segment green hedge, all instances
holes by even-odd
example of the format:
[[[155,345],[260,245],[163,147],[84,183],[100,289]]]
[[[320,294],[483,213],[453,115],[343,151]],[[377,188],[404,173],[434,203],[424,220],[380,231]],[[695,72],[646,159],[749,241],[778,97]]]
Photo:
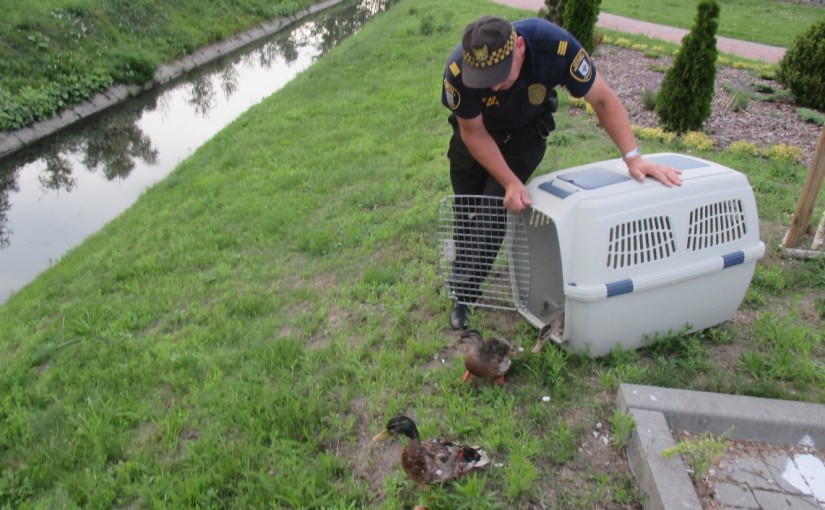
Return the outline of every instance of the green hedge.
[[[825,111],[825,18],[812,25],[809,29],[798,36],[793,46],[788,49],[780,64],[777,74],[778,81],[791,91],[797,105]]]

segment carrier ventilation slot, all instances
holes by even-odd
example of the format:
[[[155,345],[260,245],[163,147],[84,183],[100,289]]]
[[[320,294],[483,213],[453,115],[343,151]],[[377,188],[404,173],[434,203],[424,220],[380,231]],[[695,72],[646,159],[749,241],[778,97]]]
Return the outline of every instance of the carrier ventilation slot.
[[[738,199],[731,199],[706,205],[695,209],[690,213],[687,243],[687,249],[691,251],[697,251],[738,240],[742,238],[747,232],[742,202]]]
[[[672,226],[670,218],[666,216],[660,216],[636,220],[616,225],[610,229],[607,265],[608,269],[616,269],[634,266],[664,259],[671,257],[675,252],[676,248]]]

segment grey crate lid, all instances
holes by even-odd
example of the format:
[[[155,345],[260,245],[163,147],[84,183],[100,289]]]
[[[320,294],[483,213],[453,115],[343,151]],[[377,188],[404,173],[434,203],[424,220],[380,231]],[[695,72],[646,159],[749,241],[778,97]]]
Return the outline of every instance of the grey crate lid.
[[[651,161],[670,166],[679,170],[686,170],[708,166],[710,165],[706,162],[694,159],[689,157],[677,155],[662,155],[658,156],[654,156],[646,158]]]
[[[561,175],[558,178],[583,189],[592,190],[630,180],[629,176],[621,174],[606,168],[596,167],[579,170]]]

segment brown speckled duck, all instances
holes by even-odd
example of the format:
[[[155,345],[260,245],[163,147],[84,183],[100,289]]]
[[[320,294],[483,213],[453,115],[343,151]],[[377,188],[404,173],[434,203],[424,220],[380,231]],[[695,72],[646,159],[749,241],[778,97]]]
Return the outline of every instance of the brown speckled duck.
[[[419,433],[415,424],[409,417],[402,415],[393,417],[387,424],[386,430],[373,437],[373,442],[382,441],[391,437],[402,435],[409,438],[402,451],[401,460],[402,467],[409,478],[421,485],[427,484],[431,485],[445,483],[470,472],[485,468],[489,463],[489,459],[484,451],[476,447],[461,446],[442,439],[433,439],[422,442],[419,438]]]
[[[479,332],[471,329],[462,333],[460,342],[468,345],[469,347],[465,355],[465,367],[467,371],[462,378],[462,382],[468,381],[473,376],[481,378],[495,379],[498,384],[504,384],[505,375],[511,366],[511,345],[505,338],[493,337],[485,341]]]

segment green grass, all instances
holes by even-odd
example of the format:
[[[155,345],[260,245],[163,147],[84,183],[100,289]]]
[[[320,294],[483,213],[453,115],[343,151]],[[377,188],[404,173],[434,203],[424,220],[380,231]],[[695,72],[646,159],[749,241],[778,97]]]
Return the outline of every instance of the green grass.
[[[203,146],[125,212],[0,306],[0,508],[406,508],[422,502],[430,508],[642,508],[639,494],[615,447],[625,441],[629,423],[614,413],[617,384],[628,382],[802,400],[825,403],[822,302],[825,294],[825,261],[785,260],[777,249],[806,172],[796,163],[714,151],[693,153],[746,172],[756,192],[767,251],[737,320],[700,333],[661,338],[643,351],[616,351],[598,361],[552,348],[515,358],[506,386],[460,384],[461,359],[439,356],[454,337],[447,324],[450,302],[438,279],[434,243],[437,200],[450,191],[445,153],[449,130],[439,94],[444,61],[465,24],[482,13],[524,14],[502,6],[465,0],[405,0],[378,17],[267,100],[256,105]],[[483,446],[497,466],[424,495],[402,474],[397,443],[375,447],[370,441],[392,415],[404,412],[416,420],[423,438],[439,436]],[[562,94],[556,130],[539,173],[617,156],[606,135]],[[474,315],[474,327],[502,335],[530,351],[538,332],[515,312],[485,311]],[[690,150],[680,145],[644,141],[644,151]],[[596,429],[613,440],[593,438]]]
[[[773,0],[720,0],[721,10],[717,35],[738,39],[787,48],[792,45],[797,35],[807,29],[815,20],[825,18],[825,8],[820,6]],[[696,17],[696,2],[676,0],[602,0],[600,10],[604,12],[680,28],[691,29]]]

